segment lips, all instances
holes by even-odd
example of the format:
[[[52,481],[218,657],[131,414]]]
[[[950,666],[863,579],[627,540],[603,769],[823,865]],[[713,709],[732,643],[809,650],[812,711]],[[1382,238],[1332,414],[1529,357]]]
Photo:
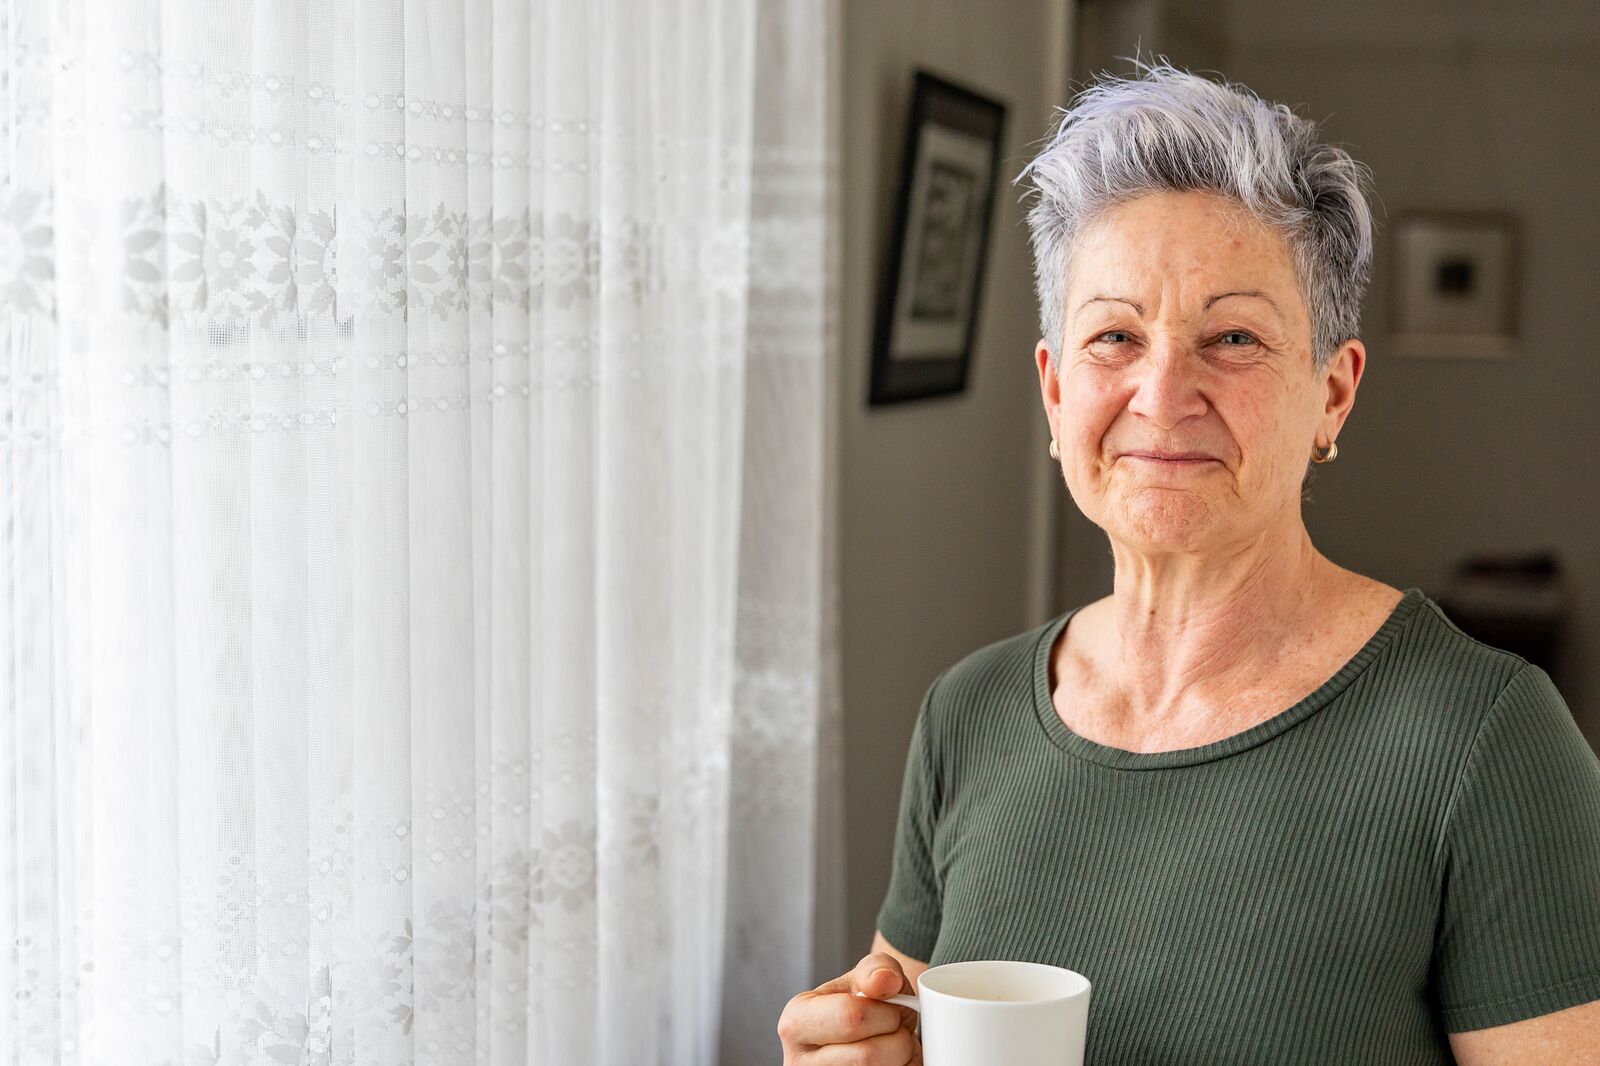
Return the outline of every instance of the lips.
[[[1123,452],[1119,458],[1131,458],[1165,462],[1196,462],[1215,461],[1214,457],[1205,453],[1192,451],[1176,452],[1166,452],[1150,450]]]

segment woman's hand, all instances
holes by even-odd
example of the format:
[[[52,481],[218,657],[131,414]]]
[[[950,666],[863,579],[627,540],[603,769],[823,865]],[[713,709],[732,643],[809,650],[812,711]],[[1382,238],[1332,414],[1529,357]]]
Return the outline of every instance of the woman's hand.
[[[777,1026],[784,1053],[783,1066],[921,1066],[921,1045],[914,1034],[918,1013],[911,1008],[881,1002],[882,998],[901,993],[916,993],[898,961],[888,954],[870,953],[851,972],[792,998],[785,1007]],[[869,998],[856,997],[857,990]]]

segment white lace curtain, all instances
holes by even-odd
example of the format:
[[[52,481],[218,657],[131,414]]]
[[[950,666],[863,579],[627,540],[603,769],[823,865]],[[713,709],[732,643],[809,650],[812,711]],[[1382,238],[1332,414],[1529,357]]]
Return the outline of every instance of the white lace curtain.
[[[813,887],[834,839],[815,806],[835,741],[827,470],[829,0],[15,0],[0,7],[0,1000],[0,1062],[76,1064],[748,1064],[776,1060],[776,1014],[811,978]]]

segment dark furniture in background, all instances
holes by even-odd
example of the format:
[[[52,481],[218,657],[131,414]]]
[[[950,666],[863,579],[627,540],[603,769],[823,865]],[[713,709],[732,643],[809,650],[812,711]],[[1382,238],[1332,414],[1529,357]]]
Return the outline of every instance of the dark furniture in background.
[[[1434,597],[1449,618],[1466,633],[1488,644],[1517,654],[1545,670],[1561,689],[1560,659],[1568,621],[1569,603],[1559,559],[1553,551],[1522,555],[1479,555],[1463,559],[1443,593]]]

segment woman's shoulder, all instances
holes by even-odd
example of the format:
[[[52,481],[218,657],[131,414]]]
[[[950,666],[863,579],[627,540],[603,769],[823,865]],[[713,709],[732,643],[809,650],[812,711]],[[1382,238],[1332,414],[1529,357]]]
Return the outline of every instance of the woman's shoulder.
[[[1491,703],[1515,676],[1532,665],[1520,656],[1472,637],[1451,620],[1439,603],[1418,587],[1399,588],[1348,571],[1327,609],[1327,615],[1343,614],[1351,621],[1351,632],[1371,634],[1356,656],[1358,660],[1370,659],[1381,677],[1406,690],[1416,691],[1420,686],[1448,691],[1458,705],[1481,706]]]
[[[1428,675],[1455,688],[1498,694],[1520,672],[1540,669],[1518,654],[1487,643],[1467,633],[1450,618],[1441,605],[1421,590],[1409,589],[1397,610],[1403,610],[1410,600],[1413,616],[1396,637],[1397,657],[1403,659],[1409,672]]]
[[[1542,668],[1517,654],[1476,639],[1456,624],[1439,604],[1419,589],[1410,588],[1392,616],[1389,639],[1358,672],[1345,692],[1349,700],[1373,711],[1367,718],[1377,742],[1387,738],[1414,751],[1436,750],[1458,765],[1472,749],[1489,723],[1497,720],[1512,729],[1552,730],[1577,734],[1576,722],[1560,693]]]

